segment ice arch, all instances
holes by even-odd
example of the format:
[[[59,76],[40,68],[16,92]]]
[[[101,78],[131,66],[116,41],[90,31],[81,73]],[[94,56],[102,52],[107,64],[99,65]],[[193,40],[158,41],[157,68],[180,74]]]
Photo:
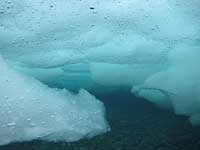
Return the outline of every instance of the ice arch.
[[[1,75],[0,79],[1,113],[5,116],[9,116],[8,120],[4,119],[1,120],[0,137],[2,145],[3,144],[15,141],[30,140],[38,137],[43,139],[52,140],[77,140],[82,137],[95,135],[107,131],[107,126],[104,116],[103,105],[87,92],[82,89],[77,96],[67,91],[56,90],[48,87],[57,87],[71,89],[77,89],[82,88],[105,91],[105,89],[119,88],[127,88],[136,95],[147,99],[161,107],[174,110],[175,113],[189,116],[192,124],[200,124],[199,68],[200,34],[200,2],[197,0],[161,0],[157,1],[151,0],[83,0],[79,1],[69,0],[61,0],[57,1],[53,0],[15,0],[11,1],[3,0],[0,4],[0,54],[4,57],[0,59],[0,70]],[[38,118],[38,105],[44,106],[43,120],[48,124],[43,125]],[[24,114],[34,118],[35,125],[30,120],[26,115],[16,118],[14,117],[20,115],[23,106],[27,107]],[[55,123],[53,118],[47,116],[51,115],[50,108],[54,110],[58,116],[59,124]],[[7,95],[12,92],[11,100]],[[6,81],[8,76],[12,83]],[[32,89],[28,93],[24,92],[28,89]],[[18,135],[17,132],[22,132],[22,135]],[[23,105],[17,103],[23,101]],[[70,109],[63,109],[64,106]],[[32,106],[37,107],[32,110]],[[39,99],[36,102],[34,98]],[[71,111],[75,114],[72,116]],[[17,115],[12,113],[20,113]],[[83,129],[77,131],[78,128]],[[16,133],[16,137],[12,135]]]

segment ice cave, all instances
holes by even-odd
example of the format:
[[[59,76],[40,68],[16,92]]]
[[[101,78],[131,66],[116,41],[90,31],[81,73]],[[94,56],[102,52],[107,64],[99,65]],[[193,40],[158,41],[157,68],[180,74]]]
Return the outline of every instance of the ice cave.
[[[0,150],[62,150],[66,149],[73,150],[200,150],[200,144],[200,29],[200,0],[75,0],[0,0],[0,126]]]

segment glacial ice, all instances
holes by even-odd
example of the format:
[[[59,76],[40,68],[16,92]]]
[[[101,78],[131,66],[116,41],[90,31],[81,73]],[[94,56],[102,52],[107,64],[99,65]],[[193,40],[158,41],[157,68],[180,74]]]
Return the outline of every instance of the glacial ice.
[[[83,137],[88,138],[92,137],[98,134],[103,133],[109,130],[109,127],[104,117],[105,116],[105,112],[103,104],[85,90],[80,90],[78,94],[73,94],[66,90],[52,89],[38,81],[33,78],[25,76],[17,72],[7,65],[3,58],[0,58],[0,70],[1,74],[0,81],[0,112],[1,116],[0,123],[0,145],[7,144],[11,142],[26,141],[30,140],[37,139],[52,141],[74,141],[78,140]]]
[[[146,99],[165,109],[170,109],[179,115],[187,115],[194,126],[200,124],[200,71],[199,67],[200,63],[200,0],[161,0],[157,1],[151,0],[76,0],[11,0],[2,0],[0,4],[0,55],[3,55],[0,59],[0,111],[3,117],[0,121],[0,145],[15,141],[25,141],[40,138],[44,140],[61,140],[70,141],[77,140],[83,137],[92,136],[108,131],[108,126],[104,117],[104,108],[102,103],[97,100],[85,90],[80,90],[78,95],[72,94],[66,90],[62,91],[55,88],[99,90],[103,91],[115,88],[127,88],[135,95]],[[52,111],[57,113],[57,118],[51,118]],[[40,114],[40,106],[44,112]],[[47,123],[42,125],[42,120]],[[30,125],[33,120],[34,126]]]

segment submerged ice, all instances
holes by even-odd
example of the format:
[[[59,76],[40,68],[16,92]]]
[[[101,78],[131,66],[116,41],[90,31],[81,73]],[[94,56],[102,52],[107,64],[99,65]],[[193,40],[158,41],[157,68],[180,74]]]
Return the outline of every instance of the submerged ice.
[[[188,116],[194,125],[200,124],[200,83],[199,79],[200,73],[199,65],[200,47],[200,2],[196,0],[162,0],[158,1],[148,0],[106,0],[83,0],[79,1],[69,0],[56,1],[52,0],[15,0],[11,1],[3,0],[0,4],[0,55],[3,55],[0,59],[0,111],[1,115],[0,126],[0,144],[5,144],[16,141],[24,141],[36,139],[55,141],[59,140],[72,141],[85,137],[91,137],[105,132],[109,129],[105,119],[103,104],[85,90],[80,90],[77,95],[65,90],[58,89],[54,87],[65,89],[80,89],[97,90],[102,92],[116,88],[126,88],[135,95],[146,99],[163,108],[173,110],[176,114]]]
[[[32,140],[35,139],[39,139],[51,141],[73,141],[78,140],[83,137],[88,138],[92,137],[98,134],[103,133],[109,130],[109,127],[104,117],[105,116],[105,112],[103,104],[85,90],[80,90],[78,94],[73,94],[66,90],[52,89],[38,81],[33,78],[25,76],[15,71],[10,67],[6,63],[1,57],[0,60],[0,70],[1,74],[0,83],[0,100],[0,112],[1,116],[0,125],[0,145],[7,144],[11,142]]]

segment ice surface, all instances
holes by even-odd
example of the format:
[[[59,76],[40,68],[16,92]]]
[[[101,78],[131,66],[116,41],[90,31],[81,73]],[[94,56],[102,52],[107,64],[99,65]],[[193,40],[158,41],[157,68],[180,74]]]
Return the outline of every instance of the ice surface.
[[[9,138],[5,139],[4,143],[16,140],[20,141],[32,139],[39,136],[43,139],[48,139],[55,140],[59,137],[65,140],[75,140],[87,135],[94,135],[105,131],[106,129],[102,104],[97,101],[90,94],[83,90],[77,95],[72,94],[49,88],[54,87],[73,89],[78,89],[82,88],[105,91],[106,88],[127,88],[134,94],[138,96],[143,97],[161,107],[167,109],[172,109],[176,113],[180,115],[188,115],[193,124],[200,124],[200,86],[199,79],[200,71],[199,67],[200,45],[200,0],[131,0],[82,0],[78,1],[72,0],[14,0],[10,1],[6,0],[2,0],[0,4],[0,53],[13,68],[21,73],[19,74],[6,65],[2,57],[0,66],[1,80],[0,96],[12,96],[10,104],[17,115],[5,115],[11,117],[11,120],[17,117],[16,122],[7,122],[10,120],[2,119],[2,125],[6,124],[10,127],[2,127],[3,132],[0,135],[4,136],[7,134]],[[28,117],[24,114],[20,117],[21,108],[27,115],[34,118],[38,125],[41,118],[46,121],[48,130],[42,125],[29,130],[28,123],[23,119]],[[56,123],[48,116],[51,110],[56,111],[62,119],[58,119],[61,123]],[[1,98],[2,102],[1,109],[3,113],[11,109],[7,105],[6,98]],[[72,120],[66,120],[65,115],[70,116],[69,110],[74,112],[74,117],[80,117],[84,119],[80,122],[79,119],[68,118]],[[43,118],[37,113],[40,105],[48,105],[48,108],[44,108]],[[6,82],[6,77],[11,77],[13,84]],[[20,104],[14,104],[19,102],[20,97],[26,97],[24,101],[20,99]],[[33,100],[33,96],[37,98],[39,102],[38,104]],[[76,98],[77,104],[72,105]],[[11,135],[16,133],[16,139],[15,138]],[[23,92],[30,89],[30,93]],[[93,114],[96,110],[100,112],[96,114]],[[48,133],[50,127],[52,134]],[[16,126],[11,130],[10,126]],[[64,106],[70,109],[64,109]],[[85,126],[88,126],[87,131]],[[17,134],[20,132],[24,134]]]
[[[137,0],[131,1],[127,0],[121,1],[111,0],[107,1],[97,0],[85,0],[81,1],[67,0],[69,1],[62,0],[58,1],[50,0],[25,0],[8,2],[3,0],[0,6],[1,11],[0,16],[1,20],[0,25],[0,37],[1,41],[0,45],[2,54],[6,57],[20,62],[30,66],[39,67],[53,67],[71,63],[96,61],[100,62],[119,63],[134,63],[136,58],[135,51],[139,49],[144,52],[147,51],[168,51],[173,44],[183,40],[186,42],[194,39],[198,39],[199,27],[199,0],[193,0],[189,2],[185,0],[175,0],[177,1],[167,0],[156,1]],[[95,9],[89,9],[92,5]]]
[[[179,45],[175,50],[170,53],[169,58],[171,63],[168,69],[162,71],[155,74],[150,77],[141,85],[133,87],[132,91],[137,94],[151,100],[160,105],[166,106],[167,100],[169,105],[172,104],[173,108],[177,114],[183,114],[191,116],[191,121],[194,115],[195,119],[199,113],[200,107],[200,90],[199,86],[200,84],[199,79],[200,71],[198,67],[200,63],[199,59],[200,51],[200,47],[189,47],[185,45]]]
[[[1,74],[0,81],[0,112],[1,116],[0,123],[0,145],[7,144],[11,142],[22,141],[26,141],[35,139],[39,139],[51,141],[73,141],[78,140],[84,137],[89,138],[94,136],[105,132],[109,130],[107,123],[104,117],[105,115],[104,105],[93,96],[84,90],[80,90],[78,94],[73,94],[65,90],[52,89],[48,87],[40,82],[30,77],[25,76],[18,73],[8,66],[2,58],[0,58],[0,70]]]

